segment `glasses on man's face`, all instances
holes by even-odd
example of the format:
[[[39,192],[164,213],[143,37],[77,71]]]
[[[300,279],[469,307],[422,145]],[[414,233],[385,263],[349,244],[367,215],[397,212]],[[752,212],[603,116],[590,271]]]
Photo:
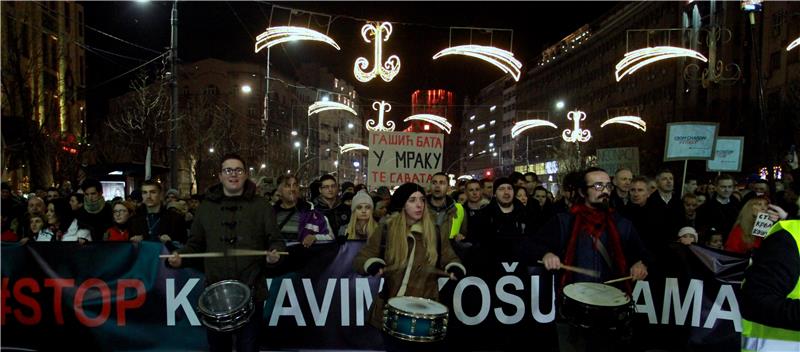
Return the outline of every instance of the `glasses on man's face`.
[[[614,186],[612,182],[606,183],[598,182],[590,185],[594,190],[598,192],[602,192],[604,190],[602,189],[607,189],[611,192],[614,188]]]
[[[223,168],[222,171],[225,175],[229,176],[236,175],[243,175],[245,170],[242,168]]]

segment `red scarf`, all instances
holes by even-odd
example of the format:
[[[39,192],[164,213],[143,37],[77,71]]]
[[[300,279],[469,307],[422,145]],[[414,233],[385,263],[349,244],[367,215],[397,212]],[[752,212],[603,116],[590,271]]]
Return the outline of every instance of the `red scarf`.
[[[584,204],[576,204],[570,209],[570,213],[575,214],[575,219],[567,246],[564,264],[571,265],[575,262],[575,258],[578,236],[583,233],[596,239],[593,243],[593,250],[598,251],[595,241],[600,241],[603,232],[607,232],[610,245],[610,251],[609,255],[613,262],[617,276],[621,277],[626,275],[627,269],[626,260],[622,248],[621,239],[615,222],[613,218],[611,209],[606,211],[590,208]],[[562,289],[570,279],[572,274],[570,271],[565,271],[561,280]],[[630,292],[630,285],[627,280],[625,284],[627,292]]]

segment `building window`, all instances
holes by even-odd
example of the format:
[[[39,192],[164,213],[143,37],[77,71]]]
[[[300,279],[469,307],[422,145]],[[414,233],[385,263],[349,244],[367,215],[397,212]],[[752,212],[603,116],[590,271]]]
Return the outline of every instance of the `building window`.
[[[496,134],[492,134],[488,137],[491,139],[494,139],[496,136]]]
[[[218,93],[218,88],[214,85],[209,85],[204,89],[203,93],[206,95],[217,95]]]
[[[476,127],[478,128],[476,129],[480,130],[485,128],[486,126],[486,124],[482,124]]]
[[[494,126],[496,122],[496,120],[491,120],[490,122],[490,126]]]
[[[769,71],[772,72],[776,71],[776,70],[780,69],[781,56],[781,52],[780,50],[770,54],[770,58]]]

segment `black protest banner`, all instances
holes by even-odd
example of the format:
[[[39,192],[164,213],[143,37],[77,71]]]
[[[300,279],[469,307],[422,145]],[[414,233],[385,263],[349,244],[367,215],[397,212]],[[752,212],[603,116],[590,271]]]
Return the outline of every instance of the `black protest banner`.
[[[66,243],[36,243],[25,246],[4,245],[2,249],[2,348],[63,349],[82,347],[94,350],[206,350],[205,328],[201,326],[195,308],[204,286],[202,274],[192,269],[173,270],[166,267],[158,257],[163,251],[161,244],[98,243],[84,246]],[[359,240],[342,244],[320,244],[307,249],[300,246],[289,247],[291,260],[271,273],[266,284],[271,294],[264,308],[255,312],[264,316],[262,349],[383,349],[380,332],[366,324],[368,311],[380,287],[380,279],[360,276],[352,270],[352,260],[363,245]],[[681,245],[673,248],[677,259],[672,271],[636,283],[632,296],[638,312],[635,317],[648,329],[637,329],[639,347],[656,348],[662,341],[672,341],[672,347],[724,351],[737,347],[741,325],[736,298],[746,259],[699,247]],[[442,301],[450,308],[448,338],[450,348],[465,350],[510,348],[536,342],[537,350],[559,350],[554,321],[558,320],[553,276],[539,267],[517,270],[517,263],[497,263],[496,273],[490,277],[469,276],[457,282],[442,279],[439,284]]]

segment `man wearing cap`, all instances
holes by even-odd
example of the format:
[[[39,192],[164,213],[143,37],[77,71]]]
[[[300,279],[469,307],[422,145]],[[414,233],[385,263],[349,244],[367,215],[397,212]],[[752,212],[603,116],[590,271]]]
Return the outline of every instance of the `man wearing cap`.
[[[500,177],[493,182],[494,197],[486,207],[482,209],[477,217],[478,223],[475,228],[480,229],[476,237],[477,247],[474,251],[477,257],[477,266],[482,270],[486,270],[488,274],[505,274],[501,269],[500,262],[518,262],[517,249],[525,238],[531,234],[531,219],[524,205],[514,197],[514,186],[510,178]]]

